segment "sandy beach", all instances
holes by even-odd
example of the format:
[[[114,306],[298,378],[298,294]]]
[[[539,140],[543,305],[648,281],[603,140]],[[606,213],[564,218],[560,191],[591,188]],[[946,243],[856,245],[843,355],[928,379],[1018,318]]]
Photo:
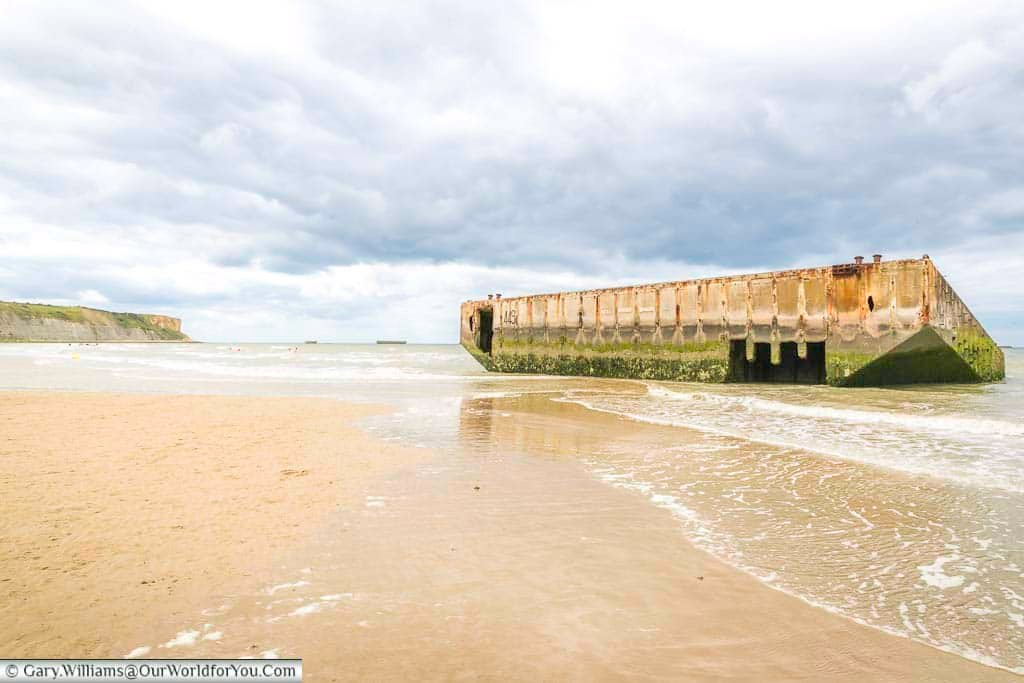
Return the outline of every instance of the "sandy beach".
[[[272,572],[273,559],[307,535],[334,509],[357,499],[368,482],[414,463],[418,452],[376,442],[348,424],[381,409],[324,400],[29,392],[0,394],[0,499],[4,500],[0,523],[0,602],[3,606],[0,635],[6,657],[118,657],[125,654],[113,646],[130,635],[161,627],[209,606],[214,597],[257,588]]]
[[[0,393],[0,498],[3,502],[0,557],[0,639],[6,656],[161,657],[302,656],[308,680],[400,679],[589,680],[636,677],[683,680],[1021,680],[1017,676],[855,623],[768,587],[686,542],[673,515],[652,505],[636,506],[636,495],[581,475],[571,455],[590,447],[597,418],[564,411],[551,416],[541,429],[510,411],[501,428],[510,451],[443,463],[428,449],[399,446],[370,437],[351,422],[384,409],[324,399],[43,392]],[[490,419],[465,408],[459,429],[474,435],[495,430]],[[602,421],[600,429],[630,433],[629,426]]]

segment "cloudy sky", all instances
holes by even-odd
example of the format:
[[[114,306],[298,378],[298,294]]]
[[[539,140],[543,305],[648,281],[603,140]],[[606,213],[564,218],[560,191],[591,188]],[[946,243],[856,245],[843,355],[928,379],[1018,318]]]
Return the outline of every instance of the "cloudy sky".
[[[194,338],[209,340],[367,340],[456,341],[459,301],[498,291],[513,294],[850,261],[855,254],[907,257],[928,253],[1000,343],[1024,343],[1024,3],[1012,1],[839,3],[807,2],[415,2],[176,2],[0,2],[0,298],[178,315]]]

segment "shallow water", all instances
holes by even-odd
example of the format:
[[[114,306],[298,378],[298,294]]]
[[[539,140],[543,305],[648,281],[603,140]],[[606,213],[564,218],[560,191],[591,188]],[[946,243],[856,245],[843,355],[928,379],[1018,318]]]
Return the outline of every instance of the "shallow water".
[[[1007,350],[1008,381],[990,386],[944,386],[885,389],[684,384],[486,374],[457,346],[103,345],[0,345],[0,388],[322,396],[394,404],[399,411],[367,423],[380,436],[428,446],[443,454],[436,467],[467,468],[472,456],[514,451],[529,456],[562,457],[570,468],[607,485],[632,492],[637,504],[669,509],[686,535],[697,545],[779,589],[847,617],[990,664],[1024,672],[1024,351]],[[370,509],[385,508],[386,501],[373,500]],[[587,432],[587,439],[573,439],[574,430]]]

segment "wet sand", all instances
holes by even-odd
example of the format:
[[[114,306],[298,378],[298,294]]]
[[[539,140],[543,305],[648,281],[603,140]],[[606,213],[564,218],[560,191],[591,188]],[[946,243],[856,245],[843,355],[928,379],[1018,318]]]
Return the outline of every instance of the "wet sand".
[[[0,556],[1,595],[16,617],[0,625],[4,654],[118,656],[148,646],[150,656],[301,656],[309,680],[400,679],[576,680],[642,678],[689,680],[1021,680],[1015,676],[852,622],[769,588],[687,543],[674,516],[633,492],[608,486],[583,471],[578,458],[598,439],[627,436],[635,427],[565,407],[543,419],[506,409],[464,409],[460,430],[465,447],[456,453],[427,453],[378,443],[342,422],[368,410],[322,400],[0,393],[3,519],[0,533],[16,542]]]

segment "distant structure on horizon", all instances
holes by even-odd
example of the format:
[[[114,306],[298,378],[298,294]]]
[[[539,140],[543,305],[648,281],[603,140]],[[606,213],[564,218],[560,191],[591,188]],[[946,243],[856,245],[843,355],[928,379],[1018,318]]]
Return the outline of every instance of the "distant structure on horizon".
[[[868,264],[858,255],[853,263],[804,269],[502,299],[500,294],[461,304],[460,342],[488,371],[708,382],[765,382],[870,386],[939,382],[991,382],[1005,378],[1004,355],[928,258],[884,262],[879,254]]]

